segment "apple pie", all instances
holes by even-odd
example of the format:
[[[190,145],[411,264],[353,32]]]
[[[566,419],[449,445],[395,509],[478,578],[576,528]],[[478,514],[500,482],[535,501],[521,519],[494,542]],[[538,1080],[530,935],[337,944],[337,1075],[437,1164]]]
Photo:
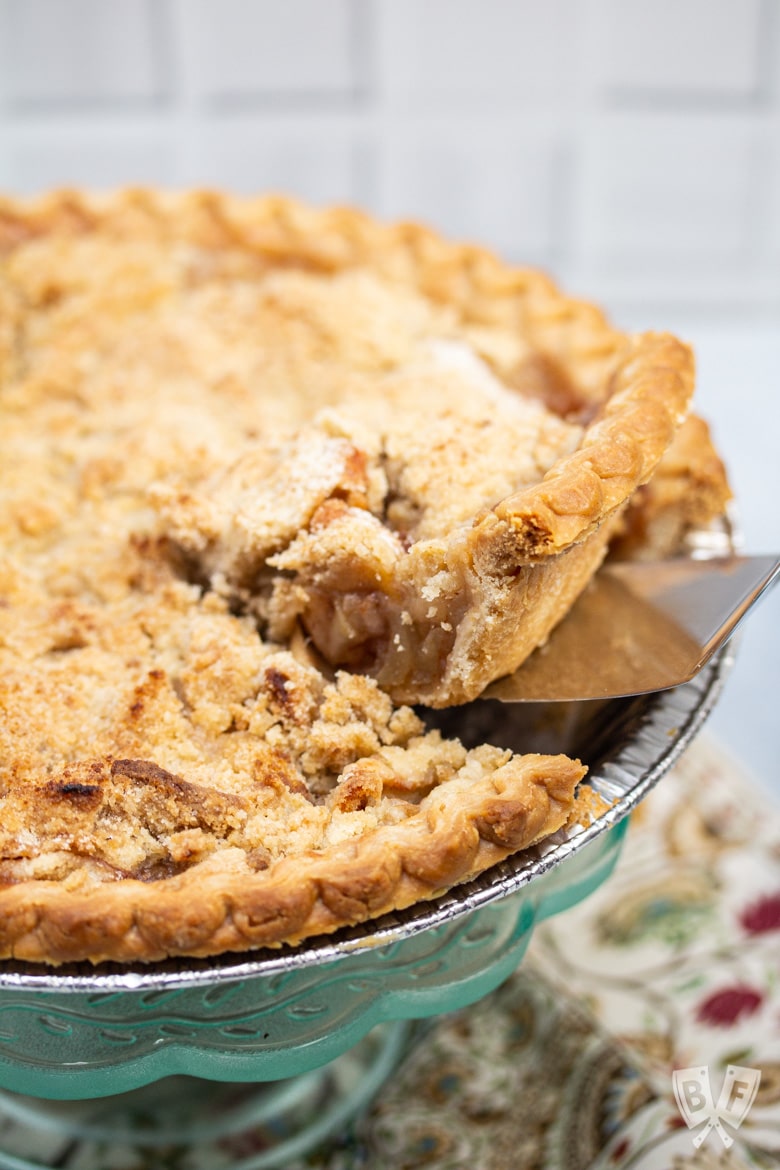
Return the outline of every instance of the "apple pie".
[[[638,488],[649,480],[688,410],[694,368],[689,350],[669,334],[624,335],[592,305],[569,299],[540,273],[510,268],[480,249],[450,244],[417,225],[382,225],[351,209],[315,210],[288,200],[132,191],[100,198],[66,193],[0,207],[0,955],[54,963],[72,959],[148,960],[293,942],[433,896],[564,826],[589,806],[580,763],[557,756],[517,756],[489,745],[469,750],[424,728],[411,706],[460,704],[515,667],[546,637],[596,571]]]

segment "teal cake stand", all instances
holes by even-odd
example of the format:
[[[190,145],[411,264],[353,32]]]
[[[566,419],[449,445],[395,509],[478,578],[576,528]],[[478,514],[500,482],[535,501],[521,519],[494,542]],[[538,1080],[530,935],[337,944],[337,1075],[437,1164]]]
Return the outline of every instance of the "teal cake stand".
[[[536,706],[484,701],[435,715],[437,725],[469,742],[488,742],[523,750],[565,750],[588,762],[591,785],[612,804],[608,812],[590,826],[561,833],[436,900],[295,948],[135,967],[73,966],[52,971],[8,962],[0,966],[0,1170],[31,1170],[59,1166],[74,1170],[144,1170],[148,1165],[261,1170],[287,1166],[333,1134],[369,1102],[408,1045],[417,1021],[466,1006],[495,989],[519,964],[536,924],[571,907],[601,885],[615,867],[631,811],[692,740],[714,704],[732,659],[723,650],[694,681],[672,691],[620,701]]]

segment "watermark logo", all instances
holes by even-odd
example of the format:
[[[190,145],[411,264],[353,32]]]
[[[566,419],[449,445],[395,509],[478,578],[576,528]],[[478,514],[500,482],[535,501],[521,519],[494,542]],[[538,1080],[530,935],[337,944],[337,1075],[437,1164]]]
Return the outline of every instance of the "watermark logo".
[[[728,1064],[725,1076],[716,1104],[714,1103],[708,1067],[697,1067],[675,1070],[672,1077],[675,1097],[681,1114],[689,1129],[700,1129],[693,1137],[693,1143],[696,1148],[700,1147],[714,1129],[727,1149],[733,1145],[734,1138],[726,1127],[737,1130],[745,1119],[756,1097],[761,1077],[761,1070]]]

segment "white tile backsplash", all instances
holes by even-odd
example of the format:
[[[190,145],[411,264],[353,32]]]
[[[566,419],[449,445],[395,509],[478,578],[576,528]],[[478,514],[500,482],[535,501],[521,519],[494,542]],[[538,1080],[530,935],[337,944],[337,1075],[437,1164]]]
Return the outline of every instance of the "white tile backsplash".
[[[419,218],[453,237],[476,240],[500,252],[540,264],[550,263],[556,252],[556,218],[560,207],[557,179],[561,172],[566,143],[554,135],[542,135],[511,122],[486,126],[462,121],[457,127],[436,122],[417,124],[407,132],[389,135],[384,147],[379,187],[382,193],[381,213],[389,218]]]
[[[453,106],[459,111],[498,102],[504,106],[541,100],[558,105],[572,98],[578,65],[577,44],[579,25],[579,0],[548,0],[543,5],[533,0],[379,0],[378,32],[381,90],[392,103],[421,112],[427,109],[441,110]]]
[[[768,220],[764,237],[761,242],[764,248],[764,261],[776,269],[780,269],[780,129],[778,129],[777,142],[774,151],[768,152],[768,165],[766,170],[768,190],[766,205],[768,209]]]
[[[233,117],[198,123],[192,129],[183,148],[180,177],[184,185],[219,187],[246,194],[264,191],[288,193],[320,203],[356,202],[357,163],[360,140],[357,132],[342,123],[310,118],[301,120],[288,118],[282,127],[254,117]]]
[[[758,92],[760,78],[760,49],[762,0],[651,0],[595,0],[593,13],[600,49],[598,65],[602,85],[606,91],[663,96],[710,95],[721,99],[750,97]]]
[[[177,183],[179,146],[170,128],[145,122],[138,125],[105,126],[79,125],[36,126],[7,136],[0,157],[0,184],[26,194],[36,194],[60,186],[110,189],[125,185],[142,185],[173,186]]]
[[[679,268],[716,275],[720,265],[737,262],[748,253],[752,233],[753,193],[760,176],[761,127],[750,119],[702,112],[670,113],[604,113],[588,126],[582,158],[583,183],[580,213],[580,238],[583,254],[599,264],[626,271],[639,264],[649,269],[672,265]]]
[[[0,0],[0,38],[5,93],[9,104],[47,106],[55,110],[71,103],[126,101],[159,97],[165,88],[154,0]]]
[[[386,215],[423,219],[451,235],[483,241],[512,259],[544,265],[611,303],[780,313],[780,0],[466,0],[61,0],[0,0],[0,182],[13,192],[63,183],[114,185],[129,181],[183,185],[201,182],[248,192],[272,186],[317,201],[354,200]]]
[[[244,99],[307,95],[315,102],[328,94],[350,94],[356,82],[352,35],[352,6],[349,0],[232,0],[189,0],[178,7],[182,41],[189,59],[184,64],[195,92],[206,99]]]

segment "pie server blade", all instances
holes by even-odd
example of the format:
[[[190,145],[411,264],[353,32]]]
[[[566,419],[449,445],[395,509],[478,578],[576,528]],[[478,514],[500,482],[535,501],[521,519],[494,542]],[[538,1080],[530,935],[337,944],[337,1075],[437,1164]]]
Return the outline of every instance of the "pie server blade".
[[[730,555],[721,557],[681,558],[656,562],[615,563],[603,567],[547,641],[515,673],[492,683],[480,697],[508,702],[545,702],[616,698],[668,689],[691,680],[732,634],[749,611],[780,575],[780,558],[776,555]]]

